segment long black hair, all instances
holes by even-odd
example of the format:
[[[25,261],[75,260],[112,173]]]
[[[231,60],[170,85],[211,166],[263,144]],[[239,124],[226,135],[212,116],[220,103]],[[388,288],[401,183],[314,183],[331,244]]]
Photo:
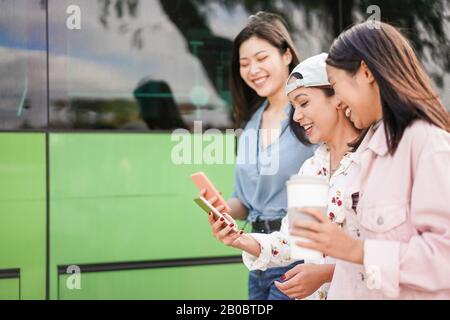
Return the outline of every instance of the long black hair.
[[[386,23],[381,23],[378,28],[370,21],[353,26],[341,34],[333,43],[330,49],[327,64],[336,68],[344,70],[353,76],[359,69],[363,60],[373,75],[379,87],[380,92],[387,144],[390,154],[394,153],[401,139],[406,128],[417,119],[422,119],[450,133],[450,116],[443,106],[439,97],[432,87],[430,79],[424,70],[408,40],[394,27]]]

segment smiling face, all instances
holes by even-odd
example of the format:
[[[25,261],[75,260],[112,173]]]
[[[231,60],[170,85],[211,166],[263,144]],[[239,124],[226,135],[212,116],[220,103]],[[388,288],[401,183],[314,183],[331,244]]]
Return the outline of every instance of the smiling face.
[[[285,82],[289,74],[289,65],[292,60],[292,56],[289,50],[283,54],[275,47],[265,40],[256,37],[252,37],[241,44],[239,51],[240,75],[247,85],[251,88],[261,97],[270,97],[275,95],[284,89]]]
[[[327,71],[330,83],[335,91],[336,97],[351,109],[350,118],[356,128],[361,129],[367,128],[382,118],[382,113],[381,100],[379,92],[379,88],[372,74],[363,62],[362,65],[354,75],[344,70],[327,65]]]
[[[333,136],[334,129],[339,120],[338,109],[340,105],[340,101],[334,96],[327,96],[325,90],[318,87],[300,87],[288,94],[288,96],[291,103],[294,108],[293,120],[298,123],[303,127],[310,142],[314,144],[321,143],[327,143]]]

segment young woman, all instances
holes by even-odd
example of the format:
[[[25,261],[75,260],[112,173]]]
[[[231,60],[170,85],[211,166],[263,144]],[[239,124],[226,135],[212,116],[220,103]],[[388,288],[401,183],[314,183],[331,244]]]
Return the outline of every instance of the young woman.
[[[340,35],[331,47],[327,61],[329,79],[337,95],[349,108],[348,114],[357,128],[369,130],[352,159],[361,173],[348,190],[352,192],[355,212],[346,216],[346,233],[313,210],[307,210],[319,221],[298,223],[293,234],[311,239],[311,243],[297,243],[303,247],[319,250],[338,259],[328,298],[352,299],[450,299],[450,279],[447,274],[450,267],[450,209],[447,201],[450,196],[450,121],[447,113],[409,43],[400,32],[390,25],[382,23],[380,28],[374,28],[369,22],[355,26]]]
[[[305,161],[298,174],[313,176],[319,175],[327,178],[330,184],[329,195],[328,216],[330,220],[339,225],[344,222],[345,212],[349,200],[344,197],[341,190],[345,187],[345,181],[351,167],[350,157],[351,149],[348,144],[356,139],[360,133],[345,116],[345,108],[335,96],[328,81],[325,61],[328,55],[320,54],[304,61],[294,69],[286,86],[286,91],[293,107],[291,114],[291,128],[301,142],[306,144],[313,143],[322,143],[311,158]],[[275,232],[268,235],[256,234],[240,234],[232,230],[233,224],[227,227],[223,221],[215,221],[211,215],[209,219],[213,232],[217,239],[227,245],[243,250],[243,261],[250,270],[264,270],[270,267],[287,265],[291,264],[289,235],[287,219],[283,219],[280,232]],[[310,264],[302,264],[296,266],[285,274],[282,278],[283,283],[276,282],[276,286],[289,297],[299,299],[307,297],[315,293],[311,298],[316,299],[326,299],[327,286],[321,285],[331,282],[334,268],[334,261],[327,259]]]
[[[313,154],[314,149],[299,142],[289,129],[288,113],[291,107],[283,89],[290,72],[299,63],[293,43],[281,16],[262,12],[250,17],[246,27],[239,33],[234,42],[231,65],[231,86],[235,119],[239,126],[245,126],[238,143],[237,165],[235,171],[235,191],[228,201],[231,210],[230,215],[236,219],[245,219],[252,224],[252,232],[269,233],[279,230],[282,218],[286,215],[287,209],[286,182],[292,174],[297,173],[303,162]],[[249,281],[249,299],[289,299],[282,293],[272,283],[289,269],[289,267],[254,271],[250,272]],[[213,204],[218,199],[209,199]],[[289,153],[289,156],[280,156]]]

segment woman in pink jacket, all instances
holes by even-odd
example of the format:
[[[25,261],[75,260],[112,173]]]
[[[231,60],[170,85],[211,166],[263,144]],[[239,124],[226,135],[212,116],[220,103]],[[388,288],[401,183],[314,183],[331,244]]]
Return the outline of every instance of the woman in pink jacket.
[[[359,174],[351,185],[354,214],[346,220],[352,229],[358,230],[358,237],[352,236],[315,211],[307,208],[308,213],[317,218],[318,222],[299,222],[291,233],[308,238],[313,242],[296,244],[304,247],[318,250],[337,259],[328,299],[450,299],[450,173],[450,118],[435,91],[409,43],[399,31],[387,24],[366,22],[355,26],[341,34],[331,47],[327,61],[327,70],[330,82],[341,101],[349,107],[346,111],[356,128],[368,130],[353,158],[354,164],[359,166]]]

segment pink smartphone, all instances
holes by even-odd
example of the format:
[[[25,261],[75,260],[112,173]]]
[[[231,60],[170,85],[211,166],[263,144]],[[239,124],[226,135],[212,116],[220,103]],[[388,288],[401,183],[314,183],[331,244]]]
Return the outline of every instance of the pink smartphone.
[[[209,199],[215,196],[216,196],[218,200],[214,203],[214,207],[218,207],[220,205],[224,205],[224,209],[223,209],[219,212],[225,212],[229,213],[231,209],[230,208],[227,203],[212,183],[208,178],[204,172],[198,172],[191,175],[191,178],[199,190],[206,189],[206,194],[203,196],[207,199]]]

